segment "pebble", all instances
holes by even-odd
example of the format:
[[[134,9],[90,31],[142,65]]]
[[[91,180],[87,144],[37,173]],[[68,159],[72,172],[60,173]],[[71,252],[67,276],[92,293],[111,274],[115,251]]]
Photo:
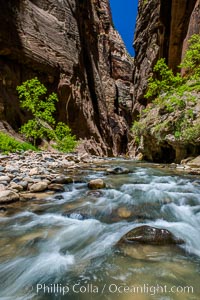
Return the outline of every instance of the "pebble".
[[[37,167],[33,168],[29,171],[29,176],[38,175],[39,173],[39,168]]]

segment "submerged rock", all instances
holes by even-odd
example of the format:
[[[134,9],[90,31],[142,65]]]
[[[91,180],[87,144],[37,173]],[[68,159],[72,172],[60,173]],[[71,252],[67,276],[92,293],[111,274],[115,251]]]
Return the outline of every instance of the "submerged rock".
[[[132,212],[128,209],[125,207],[120,207],[117,211],[119,217],[122,218],[129,218],[132,214]]]
[[[103,180],[101,179],[95,179],[93,180],[92,180],[88,183],[88,187],[91,189],[100,189],[105,188],[106,185],[105,184]]]
[[[103,192],[98,190],[91,190],[93,191],[88,191],[87,194],[87,196],[89,196],[93,197],[98,198],[103,196]]]
[[[53,199],[60,200],[64,199],[63,195],[57,195],[54,197],[55,198]]]
[[[120,252],[121,252],[126,256],[128,256],[136,260],[143,260],[155,262],[161,262],[163,263],[174,261],[173,258],[178,256],[176,255],[184,255],[184,250],[174,244],[166,245],[157,245],[141,244],[137,243],[133,246],[132,244],[125,244],[125,243],[120,245]]]
[[[106,170],[107,173],[112,174],[120,175],[121,174],[126,174],[130,173],[130,170],[128,168],[120,167],[116,167],[114,168],[110,168]]]
[[[145,225],[133,229],[131,230],[123,236],[119,242],[120,243],[136,243],[134,242],[140,243],[157,245],[172,244],[182,244],[185,242],[184,241],[175,237],[171,232],[166,229],[155,228],[150,226]]]
[[[4,213],[8,210],[7,209],[6,207],[0,207],[0,214]]]

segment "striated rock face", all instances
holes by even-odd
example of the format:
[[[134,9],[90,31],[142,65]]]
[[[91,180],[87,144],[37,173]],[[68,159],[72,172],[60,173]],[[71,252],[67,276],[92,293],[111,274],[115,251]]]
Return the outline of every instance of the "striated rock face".
[[[126,152],[128,137],[128,125],[131,121],[132,95],[132,79],[133,61],[127,52],[120,36],[113,28],[111,15],[108,0],[87,0],[83,1],[77,0],[10,0],[6,1],[0,0],[1,7],[0,12],[0,119],[5,120],[16,129],[29,117],[26,113],[20,110],[15,87],[26,80],[36,76],[52,91],[58,92],[60,100],[57,109],[57,119],[68,123],[77,137],[85,140],[84,147],[91,153],[101,155],[117,155]]]
[[[194,34],[200,34],[200,0],[197,0],[196,3],[195,7],[190,18],[189,23],[189,24],[186,37],[183,44],[182,54],[182,58],[183,57],[188,45],[188,41],[190,37]]]
[[[138,102],[143,105],[147,104],[144,96],[147,86],[147,81],[158,58],[165,57],[168,65],[176,72],[177,68],[181,61],[182,55],[187,45],[188,38],[194,33],[198,33],[200,28],[199,21],[199,0],[172,0],[168,1],[164,0],[148,0],[150,1],[139,0],[138,15],[136,27],[134,46],[136,53],[133,80],[135,87],[135,97]],[[137,112],[139,106],[136,103],[135,109]]]
[[[166,99],[164,95],[160,95],[160,101],[158,105],[151,103],[153,99],[148,100],[144,98],[147,88],[147,80],[152,74],[154,65],[158,59],[164,57],[168,65],[175,73],[179,70],[178,67],[188,47],[188,41],[193,33],[200,33],[200,0],[172,0],[168,1],[162,0],[150,0],[148,1],[140,0],[134,44],[136,52],[135,63],[133,75],[135,101],[133,112],[133,117],[135,121],[140,111],[140,123],[139,121],[140,132],[138,138],[136,130],[135,133],[138,139],[138,145],[132,155],[142,154],[142,158],[150,161],[171,163],[172,162],[180,163],[181,160],[189,156],[194,156],[199,155],[199,145],[198,126],[200,118],[199,109],[199,90],[194,87],[197,82],[187,82],[188,90],[184,92],[182,96],[175,93]],[[170,100],[173,102],[173,97],[178,101],[169,110]],[[145,111],[141,112],[144,107],[149,108]],[[194,91],[189,87],[193,85]],[[195,100],[190,102],[190,97]],[[183,106],[177,104],[178,102],[183,104]]]
[[[135,61],[133,79],[135,95],[136,100],[141,104],[145,105],[146,101],[143,96],[147,86],[147,79],[152,70],[154,64],[159,56],[159,50],[160,52],[158,37],[159,39],[159,31],[162,29],[159,21],[160,5],[159,0],[153,1],[146,1],[140,0],[139,2],[137,19],[134,43],[135,53]],[[137,107],[137,103],[134,109],[135,111]]]

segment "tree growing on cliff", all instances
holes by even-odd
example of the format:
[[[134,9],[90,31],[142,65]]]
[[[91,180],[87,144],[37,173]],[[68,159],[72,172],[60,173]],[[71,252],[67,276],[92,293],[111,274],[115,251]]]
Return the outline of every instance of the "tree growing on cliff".
[[[148,89],[145,98],[150,98],[155,97],[160,94],[168,92],[174,88],[176,88],[182,84],[183,83],[183,79],[179,73],[175,75],[174,75],[172,70],[168,67],[165,61],[165,58],[160,58],[157,62],[154,67],[153,72],[154,70],[154,78],[153,76],[148,79]]]
[[[195,106],[198,106],[200,89],[200,35],[193,35],[189,41],[189,46],[184,58],[179,68],[184,68],[186,72],[182,78],[180,74],[173,75],[173,73],[166,64],[163,58],[158,60],[153,70],[154,72],[154,76],[150,77],[147,90],[145,97],[149,99],[150,97],[151,104],[141,112],[139,120],[134,122],[132,128],[135,138],[135,143],[139,144],[141,140],[141,136],[147,136],[152,135],[157,142],[163,141],[171,135],[173,135],[176,140],[181,140],[181,144],[193,144],[197,143],[200,136],[199,116],[196,112]]]
[[[196,78],[200,77],[200,35],[198,34],[193,34],[189,41],[189,45],[188,49],[185,54],[183,61],[180,66],[180,67],[185,69],[186,71],[187,76],[191,76],[196,79]]]
[[[72,151],[76,145],[76,141],[75,136],[72,135],[69,127],[65,123],[60,122],[56,125],[55,117],[54,119],[53,114],[56,111],[55,104],[58,100],[57,94],[53,93],[47,96],[47,89],[37,78],[33,78],[33,79],[25,81],[22,85],[18,86],[17,89],[20,101],[20,106],[28,111],[32,114],[33,118],[23,125],[20,130],[28,139],[32,139],[35,146],[38,139],[46,139],[55,141],[56,145],[54,146],[59,150],[65,152]]]
[[[175,74],[174,76],[173,72],[167,65],[164,58],[159,59],[153,68],[154,76],[151,76],[148,80],[148,85],[147,92],[144,98],[155,98],[159,95],[163,93],[169,93],[173,92],[173,90],[183,86],[185,82],[189,79],[199,79],[200,75],[200,34],[195,34],[191,36],[189,42],[189,46],[186,52],[183,60],[179,67],[180,68],[184,68],[186,71],[186,75],[182,78],[180,73]]]

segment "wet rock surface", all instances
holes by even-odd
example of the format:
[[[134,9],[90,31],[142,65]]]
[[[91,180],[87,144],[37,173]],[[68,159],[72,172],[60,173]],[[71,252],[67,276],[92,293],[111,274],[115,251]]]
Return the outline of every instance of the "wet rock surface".
[[[104,181],[101,179],[93,179],[95,180],[92,180],[88,183],[88,187],[91,189],[95,189],[93,190],[105,188],[105,186],[106,186]]]
[[[126,174],[130,173],[130,170],[128,168],[120,167],[115,167],[113,168],[109,168],[105,171],[109,174],[113,174],[117,175]]]
[[[95,217],[90,216],[90,215],[77,212],[71,212],[73,213],[68,213],[64,214],[65,216],[72,219],[81,220],[93,219]]]
[[[137,243],[155,245],[176,244],[182,244],[185,242],[184,241],[175,237],[171,232],[166,229],[162,229],[156,228],[149,226],[145,225],[133,229],[123,236],[119,243]]]

